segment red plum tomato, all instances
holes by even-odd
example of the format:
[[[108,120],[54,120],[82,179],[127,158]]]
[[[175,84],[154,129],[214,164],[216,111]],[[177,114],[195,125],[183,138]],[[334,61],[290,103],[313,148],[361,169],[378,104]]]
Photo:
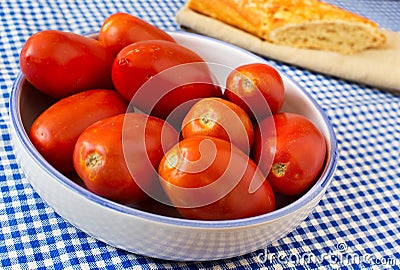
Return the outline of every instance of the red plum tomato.
[[[276,114],[265,119],[260,123],[255,132],[254,153],[254,159],[258,166],[267,176],[268,181],[276,192],[286,195],[296,195],[304,193],[312,186],[319,176],[324,165],[326,153],[326,143],[324,137],[317,127],[308,119],[301,115],[286,112]]]
[[[252,123],[246,112],[239,106],[229,101],[219,98],[204,98],[195,103],[183,120],[181,132],[184,139],[185,138],[192,137],[201,135],[214,137],[226,140],[232,143],[247,154],[249,153],[253,143],[254,131]]]
[[[133,205],[149,199],[148,192],[157,187],[161,190],[158,179],[157,172],[158,165],[166,151],[178,142],[179,133],[164,120],[143,114],[133,113],[127,113],[103,119],[93,124],[84,131],[79,137],[74,150],[73,159],[75,169],[78,175],[83,181],[87,189],[100,196],[122,204]]]
[[[117,90],[133,105],[142,111],[160,118],[169,120],[175,127],[180,128],[181,121],[189,109],[198,99],[213,96],[222,96],[222,91],[220,87],[215,85],[213,77],[208,67],[202,58],[197,54],[191,50],[179,44],[162,40],[151,40],[137,42],[129,45],[120,51],[115,60],[112,69],[112,79]],[[172,112],[176,118],[171,118]]]
[[[263,174],[249,157],[229,142],[218,138],[203,136],[196,136],[182,140],[164,155],[159,167],[159,173],[161,185],[173,204],[182,216],[189,219],[206,220],[223,220],[245,218],[260,215],[274,210],[276,204],[273,190]]]
[[[283,105],[284,99],[284,84],[280,75],[276,69],[266,64],[260,63],[253,63],[239,66],[228,75],[226,83],[226,90],[224,94],[226,98],[242,107],[249,115],[253,119],[260,121],[268,115],[279,112]]]
[[[79,92],[85,90],[100,88],[111,89],[113,86],[111,76],[111,68],[114,58],[112,54],[98,41],[94,39],[73,33],[54,30],[45,30],[32,35],[26,42],[23,47],[20,54],[20,65],[22,73],[26,78],[34,87],[52,97],[59,99]]]
[[[111,15],[105,19],[99,33],[99,41],[103,44],[116,56],[122,48],[132,43],[145,40],[164,40],[174,42],[174,39],[164,31],[138,17],[123,12],[119,12]]]
[[[108,117],[126,112],[128,104],[115,90],[94,89],[85,91],[60,99],[37,117],[30,128],[29,135],[30,140],[36,148],[49,163],[62,173],[66,173],[74,171],[72,160],[73,149],[79,136],[88,126],[97,121]]]

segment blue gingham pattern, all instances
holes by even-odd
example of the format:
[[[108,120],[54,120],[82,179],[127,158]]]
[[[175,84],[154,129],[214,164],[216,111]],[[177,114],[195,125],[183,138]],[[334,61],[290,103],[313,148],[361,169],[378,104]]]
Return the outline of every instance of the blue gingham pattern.
[[[263,249],[243,256],[219,261],[186,263],[160,260],[132,254],[107,245],[87,235],[66,222],[44,202],[32,188],[17,164],[10,139],[8,108],[11,86],[19,71],[18,60],[19,52],[27,38],[35,32],[46,29],[56,29],[84,34],[90,32],[98,31],[104,19],[111,14],[120,11],[131,13],[165,30],[179,30],[175,20],[175,14],[183,4],[184,0],[88,1],[32,1],[1,0],[0,5],[0,85],[1,89],[0,118],[0,269],[200,269],[204,268],[227,269],[253,269],[257,268],[274,269],[328,269],[341,267],[352,269],[370,268],[375,269],[400,269],[400,208],[400,169],[399,164],[400,142],[400,100],[399,94],[348,82],[280,63],[270,61],[309,91],[327,113],[335,129],[340,150],[338,166],[332,184],[314,212],[291,233],[278,241]],[[384,28],[400,31],[400,1],[350,0],[329,0],[333,3],[375,20]]]

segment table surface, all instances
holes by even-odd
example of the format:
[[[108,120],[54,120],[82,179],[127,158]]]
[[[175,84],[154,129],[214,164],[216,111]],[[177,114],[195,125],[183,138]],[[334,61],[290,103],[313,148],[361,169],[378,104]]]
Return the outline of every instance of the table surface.
[[[400,268],[400,226],[399,222],[400,200],[400,168],[399,164],[400,144],[400,109],[399,94],[344,81],[267,59],[280,70],[288,74],[316,99],[329,117],[334,127],[340,150],[338,165],[333,181],[322,200],[311,215],[287,236],[258,251],[235,258],[210,262],[173,262],[144,257],[114,248],[87,235],[64,220],[43,201],[32,188],[16,161],[13,146],[10,139],[9,100],[12,84],[19,71],[18,59],[20,50],[29,36],[36,32],[47,29],[55,29],[83,34],[99,30],[104,19],[111,14],[119,11],[131,13],[165,30],[173,31],[180,30],[175,20],[175,13],[185,4],[184,0],[131,0],[71,1],[32,0],[22,1],[0,0],[0,81],[1,93],[0,110],[1,114],[0,125],[1,138],[0,145],[0,268],[33,269],[59,269],[63,268],[78,269],[119,269],[123,268],[140,269],[196,269],[200,268],[235,269],[269,268],[274,269],[316,269],[344,267],[352,269],[367,268]],[[385,28],[400,32],[400,1],[388,0],[377,1],[371,0],[331,0],[331,2],[376,21]]]

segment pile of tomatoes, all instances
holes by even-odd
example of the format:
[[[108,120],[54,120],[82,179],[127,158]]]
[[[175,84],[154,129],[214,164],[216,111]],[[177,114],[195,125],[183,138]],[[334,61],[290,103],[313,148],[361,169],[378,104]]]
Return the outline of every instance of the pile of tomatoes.
[[[281,111],[284,101],[284,82],[275,68],[262,63],[246,64],[230,71],[224,88],[215,83],[213,74],[203,59],[193,51],[179,44],[167,33],[134,16],[124,13],[115,13],[105,20],[96,39],[72,33],[48,30],[34,34],[27,40],[20,54],[20,66],[25,78],[38,90],[54,98],[55,103],[39,115],[30,128],[29,136],[34,146],[51,165],[64,174],[76,173],[91,192],[114,201],[133,206],[150,198],[175,207],[183,217],[192,219],[213,220],[235,219],[259,215],[276,210],[276,194],[291,196],[304,193],[313,185],[323,168],[326,152],[326,145],[323,135],[311,121],[300,115]]]

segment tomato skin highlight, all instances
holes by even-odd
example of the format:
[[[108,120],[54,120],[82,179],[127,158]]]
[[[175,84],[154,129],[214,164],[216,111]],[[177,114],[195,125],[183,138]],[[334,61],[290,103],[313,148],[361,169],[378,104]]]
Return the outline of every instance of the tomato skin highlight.
[[[262,121],[256,130],[255,134],[254,153],[254,159],[258,166],[267,176],[268,181],[276,192],[286,195],[298,195],[308,190],[315,182],[320,174],[325,162],[326,150],[326,143],[322,134],[314,124],[305,117],[297,114],[284,112],[276,114],[272,116],[273,122],[269,117]],[[276,124],[274,128],[272,123]]]
[[[284,99],[284,83],[278,71],[271,66],[261,63],[253,63],[244,65],[238,67],[229,74],[226,81],[226,85],[227,89],[224,93],[225,98],[235,103],[244,109],[250,117],[259,121],[271,114],[279,112],[283,105]]]
[[[183,138],[187,138],[201,135],[215,137],[228,141],[232,143],[248,155],[253,144],[254,132],[252,123],[249,117],[244,110],[237,105],[221,98],[203,98],[193,105],[185,117],[182,124],[182,132]]]
[[[132,43],[145,40],[164,40],[172,42],[176,42],[169,34],[158,28],[135,16],[122,12],[118,12],[111,15],[105,19],[99,33],[99,41],[107,47],[112,53],[115,56],[126,46]]]
[[[74,150],[73,159],[75,170],[88,189],[94,193],[105,198],[124,204],[136,204],[149,198],[145,192],[158,187],[157,167],[165,152],[176,143],[178,138],[178,132],[163,120],[142,114],[134,113],[127,113],[103,119],[93,124],[84,131],[79,137]]]
[[[180,127],[180,123],[187,112],[194,102],[201,98],[215,96],[222,96],[222,89],[214,84],[214,80],[211,73],[203,59],[197,54],[191,50],[179,44],[162,40],[150,40],[133,43],[127,46],[119,52],[113,64],[112,71],[112,77],[115,87],[121,94],[127,100],[144,112],[166,120],[174,110],[176,121],[175,127]]]
[[[36,148],[49,163],[58,170],[63,173],[72,172],[74,169],[72,161],[73,150],[76,142],[80,134],[89,126],[93,123],[104,118],[126,112],[128,104],[115,90],[95,89],[81,92],[76,94],[59,100],[37,117],[30,128],[28,135],[32,143]]]
[[[86,90],[99,88],[112,89],[111,68],[114,57],[100,42],[94,39],[73,33],[54,30],[46,30],[34,34],[27,40],[22,49],[20,55],[20,65],[22,73],[26,78],[34,87],[50,96],[58,99]]]
[[[160,182],[166,193],[181,215],[185,218],[203,220],[221,220],[245,218],[262,214],[275,210],[276,205],[273,190],[263,174],[249,157],[229,142],[216,138],[204,136],[197,136],[184,139],[166,153],[161,162],[159,168]]]

